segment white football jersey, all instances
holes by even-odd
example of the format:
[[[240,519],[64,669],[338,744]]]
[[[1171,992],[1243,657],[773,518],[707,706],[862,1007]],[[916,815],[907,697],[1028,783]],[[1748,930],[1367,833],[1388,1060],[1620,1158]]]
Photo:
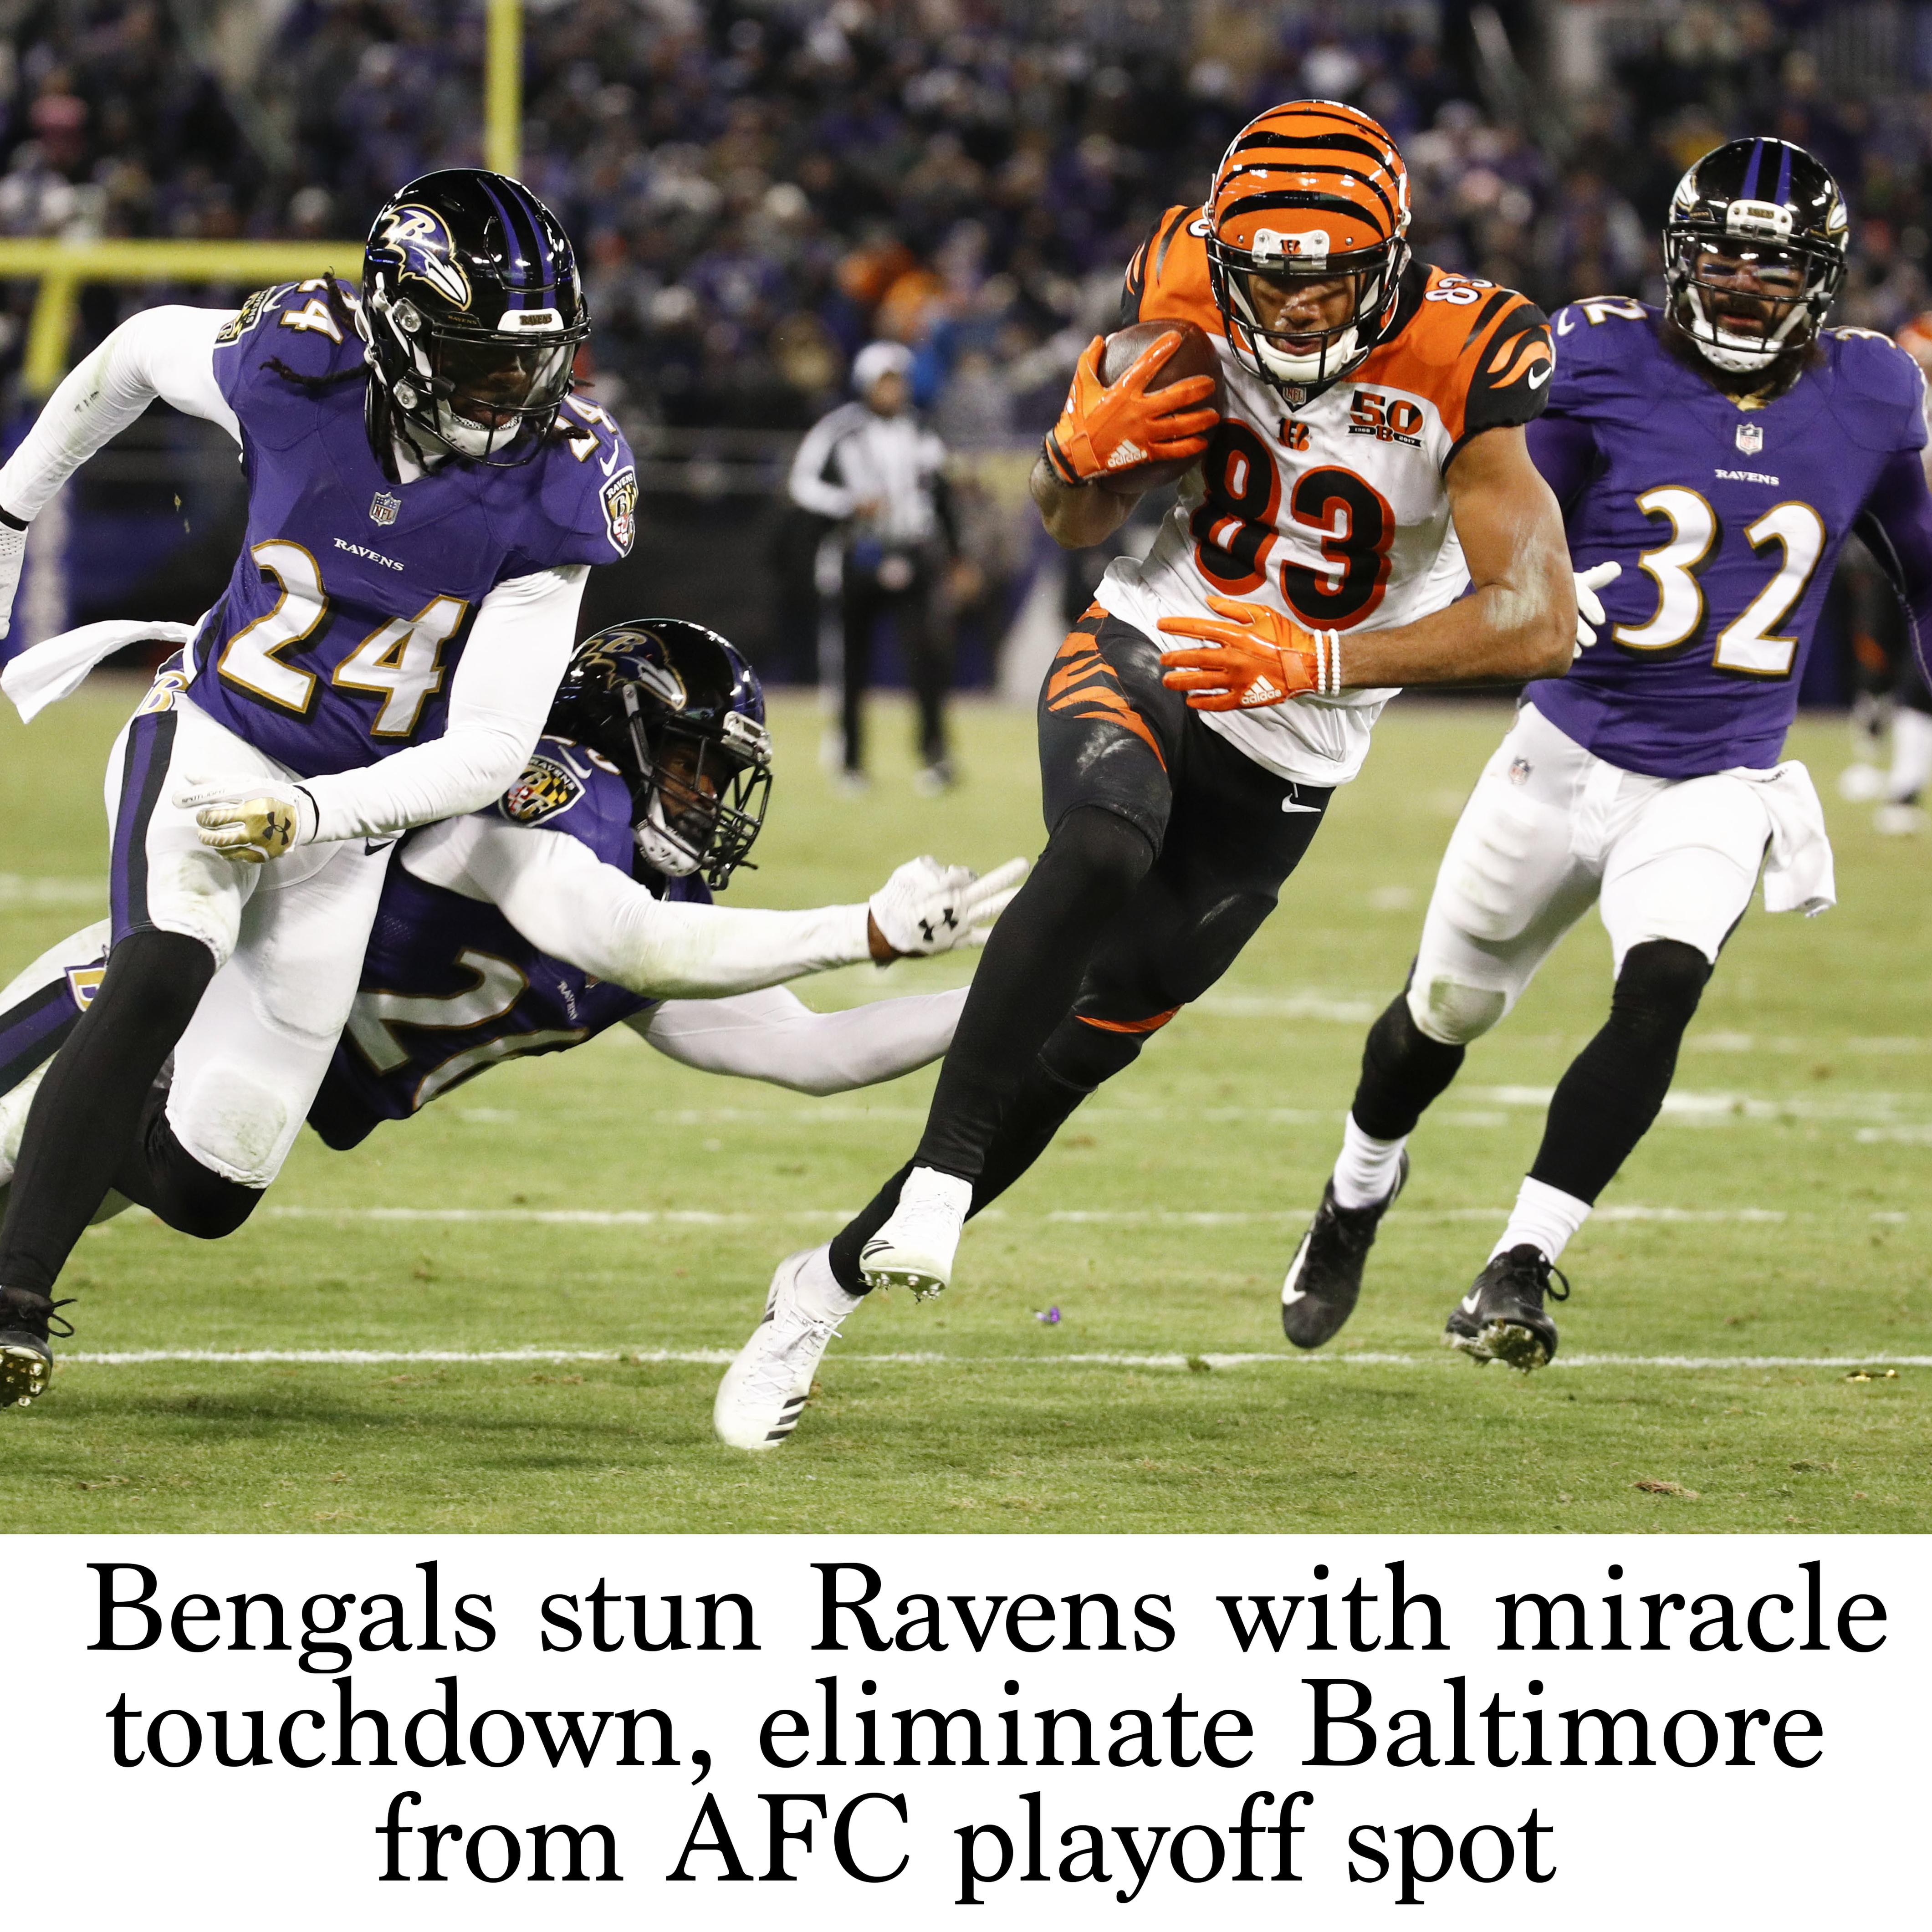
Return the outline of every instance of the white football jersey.
[[[1484,428],[1528,422],[1541,411],[1553,358],[1546,323],[1535,307],[1516,292],[1417,264],[1406,278],[1390,335],[1350,376],[1298,407],[1237,360],[1212,296],[1196,210],[1172,210],[1130,267],[1124,321],[1189,319],[1208,331],[1220,353],[1225,391],[1224,417],[1144,560],[1117,560],[1095,593],[1103,609],[1160,642],[1161,616],[1214,614],[1206,600],[1210,594],[1262,604],[1310,627],[1341,632],[1345,676],[1348,633],[1406,625],[1444,607],[1462,592],[1468,576],[1451,520],[1444,471],[1460,442]],[[1364,688],[1328,699],[1307,694],[1253,711],[1202,712],[1203,722],[1279,776],[1329,788],[1353,778],[1366,756],[1371,728],[1394,691]]]

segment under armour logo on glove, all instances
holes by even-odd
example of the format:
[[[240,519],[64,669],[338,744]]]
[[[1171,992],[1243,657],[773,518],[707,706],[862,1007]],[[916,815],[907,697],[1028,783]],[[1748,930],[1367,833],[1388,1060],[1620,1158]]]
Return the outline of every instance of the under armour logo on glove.
[[[929,856],[902,865],[869,902],[870,923],[886,950],[882,956],[875,944],[874,955],[883,964],[895,956],[938,954],[965,944],[982,944],[992,921],[1011,900],[1028,868],[1028,861],[1016,858],[982,878],[965,866],[942,867]]]
[[[195,811],[198,837],[202,844],[236,862],[253,865],[268,862],[314,839],[317,821],[315,808],[308,793],[298,785],[266,794],[260,790],[262,781],[257,778],[230,784],[206,787],[178,796],[173,802],[177,809]]]

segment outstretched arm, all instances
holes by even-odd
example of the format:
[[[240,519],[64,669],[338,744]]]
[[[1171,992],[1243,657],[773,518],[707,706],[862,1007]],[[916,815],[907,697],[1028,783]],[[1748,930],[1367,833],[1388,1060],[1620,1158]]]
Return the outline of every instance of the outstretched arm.
[[[969,940],[1010,898],[1011,867],[976,881],[970,872],[921,860],[900,869],[869,903],[794,911],[736,908],[662,900],[571,836],[477,814],[437,826],[407,848],[402,862],[419,878],[496,905],[519,932],[542,950],[645,998],[701,998],[749,992],[836,966],[945,950]]]
[[[818,1096],[844,1092],[898,1077],[940,1057],[948,1049],[967,989],[881,1000],[844,1011],[817,1014],[784,988],[776,987],[732,998],[669,1001],[627,1022],[656,1048],[680,1063],[710,1072],[752,1078]]]

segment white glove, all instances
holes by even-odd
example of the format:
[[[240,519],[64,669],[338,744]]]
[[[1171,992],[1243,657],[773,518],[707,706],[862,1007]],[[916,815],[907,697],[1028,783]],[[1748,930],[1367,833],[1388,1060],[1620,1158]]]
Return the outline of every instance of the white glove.
[[[26,530],[0,522],[0,639],[4,639],[10,630],[11,607],[22,572],[26,542]]]
[[[173,802],[176,809],[195,810],[200,843],[238,863],[259,864],[279,858],[297,846],[314,841],[318,818],[314,801],[305,789],[293,783],[251,778],[225,784],[216,784],[177,795]]]
[[[1578,616],[1576,636],[1573,660],[1598,640],[1598,627],[1606,622],[1606,613],[1597,590],[1621,574],[1621,564],[1614,561],[1601,562],[1587,571],[1574,574]]]
[[[869,902],[870,916],[895,954],[928,956],[945,952],[962,945],[983,944],[989,924],[1013,898],[1030,865],[1024,857],[1012,860],[982,879],[965,866],[942,867],[929,855],[909,862],[898,868]]]

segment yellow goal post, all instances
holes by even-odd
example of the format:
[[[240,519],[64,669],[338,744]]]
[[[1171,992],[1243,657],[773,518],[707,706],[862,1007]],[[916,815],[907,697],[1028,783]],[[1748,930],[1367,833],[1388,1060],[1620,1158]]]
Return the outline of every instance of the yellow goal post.
[[[22,386],[28,397],[44,399],[58,382],[68,366],[80,290],[88,282],[156,285],[206,284],[237,287],[244,291],[332,272],[359,284],[364,250],[362,242],[116,239],[74,242],[52,239],[0,239],[0,280],[34,280],[38,285],[22,365]]]

